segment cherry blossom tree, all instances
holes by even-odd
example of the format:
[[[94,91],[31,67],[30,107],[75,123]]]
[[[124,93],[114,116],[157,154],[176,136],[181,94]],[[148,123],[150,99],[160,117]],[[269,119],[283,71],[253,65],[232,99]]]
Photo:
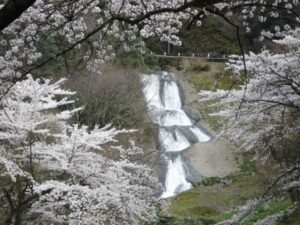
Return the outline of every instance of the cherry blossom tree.
[[[299,118],[296,116],[300,108],[299,63],[299,29],[295,30],[282,31],[284,38],[279,40],[274,40],[281,48],[280,53],[273,53],[269,50],[264,50],[260,53],[256,54],[251,52],[245,56],[247,72],[247,78],[245,78],[244,69],[244,60],[239,56],[232,56],[228,64],[230,69],[234,71],[235,79],[245,80],[245,84],[238,90],[232,90],[228,92],[223,90],[219,90],[215,92],[206,91],[202,91],[198,94],[202,97],[200,101],[205,101],[208,97],[219,98],[220,102],[216,103],[223,109],[221,111],[214,114],[224,116],[230,119],[228,123],[229,129],[224,132],[229,136],[231,140],[241,143],[241,147],[246,151],[256,148],[263,147],[268,150],[266,154],[272,153],[274,146],[281,148],[279,143],[299,132]]]
[[[136,48],[142,51],[143,45],[141,38],[156,36],[160,37],[161,41],[166,41],[176,45],[182,44],[177,35],[183,21],[190,21],[190,23],[201,24],[201,19],[212,14],[223,18],[227,22],[236,28],[237,36],[239,37],[241,28],[234,23],[234,18],[230,18],[231,12],[237,10],[243,13],[243,24],[246,31],[251,30],[250,18],[259,17],[261,22],[266,22],[268,17],[277,17],[283,13],[290,13],[296,21],[300,18],[297,12],[298,0],[249,0],[245,1],[221,0],[189,0],[161,0],[157,1],[151,0],[146,1],[142,0],[129,1],[125,0],[108,0],[104,1],[96,0],[56,1],[51,0],[43,1],[39,0],[33,1],[28,1],[19,1],[5,1],[0,7],[0,18],[4,17],[9,14],[14,16],[7,21],[3,20],[1,34],[1,48],[3,53],[0,59],[1,65],[1,93],[5,94],[13,83],[27,74],[53,60],[64,55],[71,50],[84,49],[83,58],[90,70],[97,71],[97,65],[114,57],[114,47],[110,40],[111,37],[123,43],[121,47],[127,52],[131,48]],[[44,51],[37,47],[43,42],[49,43],[51,38],[61,40],[59,45],[65,46],[45,57]],[[240,39],[238,38],[242,55],[244,53]],[[15,10],[24,12],[11,13]]]
[[[226,136],[231,140],[237,143],[243,151],[255,151],[255,159],[264,162],[272,157],[280,163],[282,171],[273,181],[265,195],[249,204],[242,207],[239,213],[230,220],[219,224],[233,224],[241,221],[263,202],[269,201],[272,197],[271,189],[279,188],[289,194],[294,204],[294,210],[299,210],[300,201],[299,197],[300,169],[299,147],[300,121],[299,115],[300,105],[300,76],[299,72],[300,40],[300,32],[299,28],[293,29],[287,26],[285,30],[276,29],[277,33],[262,34],[271,37],[275,35],[282,38],[274,41],[280,46],[280,50],[277,54],[269,50],[264,50],[258,54],[250,53],[245,56],[245,61],[239,56],[232,56],[228,64],[229,68],[233,70],[235,75],[235,80],[240,79],[245,80],[245,84],[240,87],[240,89],[227,91],[222,90],[218,90],[214,92],[206,91],[200,91],[200,101],[204,101],[218,98],[218,102],[213,104],[220,110],[210,116],[223,116],[228,119],[221,134]],[[273,224],[283,217],[283,213],[266,218],[256,224]],[[244,62],[247,69],[247,79],[244,78]]]
[[[142,221],[148,221],[155,217],[154,205],[156,201],[155,195],[159,189],[156,180],[151,175],[151,170],[145,166],[131,159],[137,156],[141,157],[144,152],[131,141],[127,148],[115,144],[117,135],[131,132],[135,130],[118,130],[108,125],[101,128],[97,126],[90,131],[88,127],[66,122],[79,108],[72,110],[59,110],[62,106],[73,103],[69,98],[73,93],[60,88],[63,79],[51,84],[50,80],[34,80],[30,75],[27,78],[15,84],[3,99],[0,115],[1,126],[0,137],[1,145],[0,149],[1,193],[1,212],[6,212],[5,224],[23,224],[25,220],[27,224],[34,224],[38,221],[44,224],[52,223],[67,224],[137,224]]]

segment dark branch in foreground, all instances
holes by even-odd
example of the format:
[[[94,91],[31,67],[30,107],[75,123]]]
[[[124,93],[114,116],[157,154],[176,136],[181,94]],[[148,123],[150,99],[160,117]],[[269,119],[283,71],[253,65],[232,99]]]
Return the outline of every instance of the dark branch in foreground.
[[[1,31],[11,24],[14,21],[26,10],[35,3],[36,0],[10,0],[0,11],[0,31]]]

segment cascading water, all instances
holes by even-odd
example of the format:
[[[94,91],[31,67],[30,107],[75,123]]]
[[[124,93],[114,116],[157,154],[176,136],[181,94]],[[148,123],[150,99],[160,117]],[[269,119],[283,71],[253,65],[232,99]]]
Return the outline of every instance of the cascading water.
[[[153,122],[159,125],[158,138],[160,149],[166,153],[167,163],[167,171],[165,177],[164,191],[161,197],[164,198],[174,196],[176,193],[190,189],[192,185],[186,180],[186,172],[184,168],[184,163],[180,154],[180,152],[197,142],[207,141],[211,138],[202,131],[198,126],[194,125],[191,119],[187,115],[182,108],[183,107],[180,95],[180,90],[176,82],[172,78],[171,74],[165,72],[160,73],[162,74],[142,75],[141,78],[143,85],[143,91],[148,109],[149,116]]]

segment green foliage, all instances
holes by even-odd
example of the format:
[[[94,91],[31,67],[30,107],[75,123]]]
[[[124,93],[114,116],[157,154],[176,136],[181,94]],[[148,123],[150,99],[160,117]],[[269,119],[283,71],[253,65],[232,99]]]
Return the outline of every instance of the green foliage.
[[[206,74],[192,73],[188,75],[187,79],[189,83],[190,83],[195,87],[197,91],[204,90],[212,90],[215,85],[215,80],[214,80],[212,75],[208,74]]]
[[[158,65],[158,61],[159,61],[158,57],[152,54],[150,54],[147,50],[144,55],[143,53],[143,57],[144,63],[148,68],[152,69],[157,67]]]
[[[205,70],[195,72],[194,67],[199,68],[203,68],[200,64],[195,66],[190,69],[194,72],[189,73],[187,79],[197,90],[197,91],[206,90],[213,91],[219,89],[226,90],[235,89],[239,89],[241,84],[242,85],[244,81],[239,79],[236,79],[233,74],[232,70],[228,70],[216,71],[212,72],[204,71]]]
[[[191,55],[192,53],[200,55],[209,53],[226,54],[242,54],[239,46],[235,28],[222,19],[211,15],[202,19],[202,24],[199,30],[199,26],[186,27],[190,25],[187,22],[183,24],[184,29],[179,32],[179,36],[182,42],[181,46],[171,46],[171,54],[176,56],[179,51],[183,55]],[[298,25],[294,24],[295,20],[291,19],[291,15],[287,14],[278,18],[270,18],[264,23],[260,23],[257,16],[251,19],[251,30],[249,33],[245,33],[241,30],[240,38],[245,52],[251,51],[255,52],[260,51],[261,47],[265,45],[268,47],[275,47],[269,39],[266,39],[262,42],[258,40],[258,35],[261,30],[273,30],[275,25],[280,25],[289,24],[293,27]],[[161,54],[168,51],[168,45],[164,42],[159,41],[159,38],[153,37],[146,40],[146,46],[154,52]],[[235,22],[239,27],[239,19],[243,16],[240,11],[235,11],[232,18],[237,18]],[[265,11],[266,15],[270,12]]]
[[[185,218],[170,216],[159,216],[156,222],[155,222],[149,225],[212,225],[219,221],[221,221],[221,217],[211,216],[203,216],[191,218]]]
[[[218,81],[215,75],[222,72],[224,69],[225,65],[224,63],[212,62],[208,62],[204,60],[194,60],[189,62],[189,63],[185,65],[185,69],[187,73],[187,80],[197,91],[204,90],[215,90],[215,87]]]
[[[178,218],[170,216],[167,216],[159,215],[156,221],[152,223],[148,224],[151,225],[180,225],[181,223],[181,222]]]
[[[242,79],[235,78],[235,77],[232,70],[226,69],[228,70],[224,70],[215,74],[214,77],[216,81],[214,89],[220,89],[227,90],[236,89],[240,89],[240,84],[241,86],[244,82],[244,80]]]
[[[206,207],[198,207],[197,214],[199,215],[195,216],[184,217],[178,216],[167,216],[161,215],[161,213],[158,214],[158,217],[156,221],[146,225],[212,225],[218,222],[232,218],[233,212],[234,211],[223,213],[219,215],[216,214],[215,211],[210,208]]]
[[[189,30],[187,27],[188,23],[183,24],[183,29],[179,32],[179,36],[183,42],[181,46],[171,46],[171,54],[176,56],[179,51],[183,55],[191,55],[192,53],[199,54],[204,54],[209,52],[213,52],[223,54],[239,53],[240,51],[234,28],[228,24],[220,18],[212,16],[208,16],[202,20],[202,25],[200,30],[198,26],[191,26]],[[162,53],[167,52],[167,44],[164,42],[160,42],[157,37],[146,39],[146,45],[152,50],[157,53],[164,54]],[[246,45],[249,43],[244,43],[242,44]]]
[[[211,69],[210,65],[208,64],[202,64],[198,63],[200,64],[193,64],[191,68],[192,71],[197,72],[201,72],[210,71]]]
[[[218,215],[211,216],[210,219],[212,219],[216,222],[224,221],[225,220],[229,220],[234,214],[234,212],[232,211],[228,211],[230,212],[226,212]]]
[[[190,217],[197,218],[195,217],[206,216],[205,213],[214,211],[214,213],[210,214],[209,217],[215,216],[219,216],[225,213],[229,210],[237,206],[245,203],[248,199],[252,199],[264,192],[265,182],[265,177],[260,175],[246,176],[241,175],[232,176],[232,182],[225,185],[220,184],[211,186],[203,186],[192,189],[181,193],[176,196],[172,202],[171,209],[172,215],[185,218]],[[211,209],[211,211],[207,211],[207,209]]]
[[[191,209],[190,208],[190,212],[193,214],[202,215],[213,215],[217,212],[212,208],[204,206],[196,206]]]
[[[135,50],[131,50],[133,51],[126,52],[122,52],[116,56],[116,57],[113,61],[113,63],[121,67],[126,68],[144,68],[144,67],[152,69],[157,67],[158,63],[158,57],[154,55],[149,53],[149,51],[145,51],[145,53],[143,54]]]
[[[223,180],[219,177],[208,177],[206,178],[201,181],[194,184],[192,184],[196,187],[201,186],[212,186],[216,184],[221,183],[221,180]]]
[[[230,219],[235,213],[232,209],[233,209],[237,206],[245,204],[247,200],[256,198],[264,193],[265,189],[267,186],[266,177],[263,176],[257,173],[254,165],[250,161],[245,161],[241,166],[241,172],[221,179],[217,179],[213,177],[207,179],[208,186],[202,185],[198,187],[179,194],[172,202],[172,216],[182,219],[184,218],[188,218],[194,221],[201,221],[201,224],[215,224],[218,222]],[[293,205],[290,199],[279,192],[275,195],[280,197],[280,199],[272,200],[265,204],[260,205],[253,213],[249,215],[241,225],[252,225],[256,222],[263,219],[268,216],[280,213],[285,215],[282,220],[286,222],[279,225],[299,225],[295,222],[300,217],[299,213],[290,213]],[[233,181],[224,185],[223,180],[231,179]]]
[[[153,124],[145,124],[143,127],[143,142],[145,143],[149,143],[149,141],[153,138],[155,133],[155,128],[154,130]]]
[[[292,204],[290,200],[288,199],[284,199],[286,200],[274,200],[264,205],[260,205],[242,224],[243,225],[252,225],[256,222],[263,219],[268,216],[271,215],[277,214],[281,212],[283,212],[291,208],[292,208]]]
[[[170,70],[174,68],[174,69],[178,70],[182,70],[183,68],[182,59],[175,57],[159,57],[158,64],[159,68],[162,70]]]
[[[300,210],[295,210],[295,211],[290,214],[291,213],[286,213],[283,218],[282,221],[279,222],[278,225],[299,225],[300,217]]]
[[[119,53],[116,57],[113,62],[118,65],[125,68],[139,68],[143,67],[144,64],[140,53],[136,51],[132,50],[133,51],[123,52]]]
[[[213,91],[217,89],[229,90],[230,89],[239,89],[241,84],[245,81],[236,79],[232,71],[233,70],[224,70],[226,64],[217,62],[206,62],[203,60],[196,60],[185,66],[187,76],[186,80],[198,91],[205,90]],[[215,112],[215,107],[211,107],[210,105],[218,102],[218,99],[211,99],[204,104],[200,104],[196,103],[190,106],[195,108],[198,110],[201,120],[205,123],[213,130],[217,132],[227,123],[226,119],[218,116],[210,116],[209,114]],[[194,68],[208,68],[204,65],[209,65],[209,71],[203,71],[203,69],[198,69],[201,71],[194,71],[193,67]]]
[[[243,163],[239,165],[240,172],[242,175],[249,176],[256,174],[257,174],[258,171],[257,170],[254,163],[248,160],[244,160],[246,161],[243,161]]]
[[[223,125],[226,121],[224,118],[217,116],[210,116],[209,114],[214,112],[214,108],[212,107],[208,107],[208,105],[212,104],[217,102],[216,98],[211,100],[206,102],[206,104],[197,104],[196,107],[199,113],[202,123],[208,124],[208,125],[213,131],[217,132],[221,129]]]

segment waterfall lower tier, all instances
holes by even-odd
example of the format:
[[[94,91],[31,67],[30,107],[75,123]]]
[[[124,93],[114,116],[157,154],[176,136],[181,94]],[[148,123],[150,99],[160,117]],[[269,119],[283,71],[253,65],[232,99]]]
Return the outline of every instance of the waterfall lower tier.
[[[172,75],[166,72],[163,72],[158,74],[142,75],[141,79],[143,87],[143,91],[148,110],[148,113],[153,123],[159,124],[158,139],[158,145],[161,151],[165,152],[167,164],[167,169],[164,181],[164,191],[161,197],[164,198],[173,196],[177,193],[190,189],[193,186],[187,181],[185,167],[180,152],[186,149],[195,143],[210,140],[210,136],[204,132],[197,126],[194,123],[183,110],[183,103],[182,103],[180,90],[177,83],[172,79]],[[170,157],[166,153],[175,152],[180,153],[175,157]]]
[[[188,182],[187,181],[185,175],[185,173],[181,156],[179,156],[174,159],[168,159],[167,171],[165,181],[165,190],[161,197],[164,198],[170,197],[177,193],[190,189],[193,186]]]

